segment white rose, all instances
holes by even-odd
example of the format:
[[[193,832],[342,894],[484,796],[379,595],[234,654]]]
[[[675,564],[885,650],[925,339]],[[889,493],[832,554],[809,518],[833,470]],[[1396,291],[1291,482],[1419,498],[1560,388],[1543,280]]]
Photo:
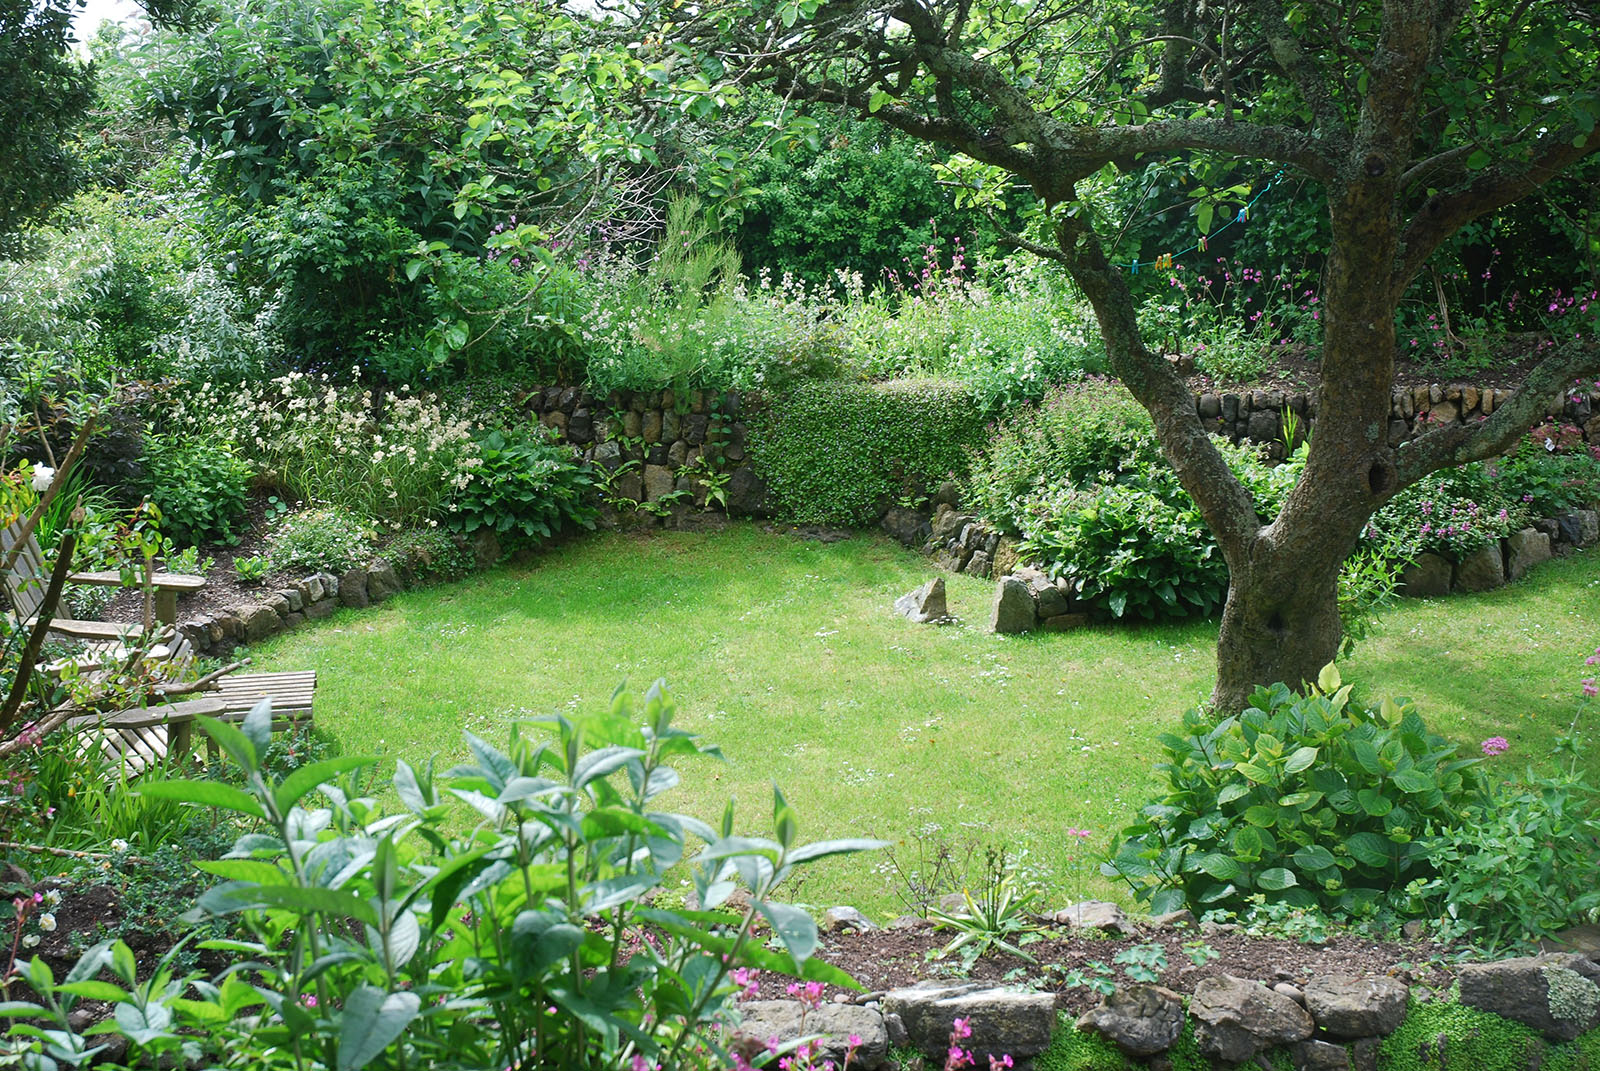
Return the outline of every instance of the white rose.
[[[120,838],[116,838],[111,841],[110,846],[112,851],[116,853],[124,853],[128,851],[129,845],[127,841]]]
[[[38,465],[33,469],[32,486],[35,491],[42,493],[48,490],[52,483],[55,475],[55,469],[44,465]]]
[[[39,916],[38,923],[40,930],[48,933],[55,931],[57,927],[57,923],[53,914],[49,913],[44,913]]]
[[[30,933],[23,936],[21,940],[22,947],[27,948],[35,947],[39,944],[41,939],[38,934],[34,934]]]

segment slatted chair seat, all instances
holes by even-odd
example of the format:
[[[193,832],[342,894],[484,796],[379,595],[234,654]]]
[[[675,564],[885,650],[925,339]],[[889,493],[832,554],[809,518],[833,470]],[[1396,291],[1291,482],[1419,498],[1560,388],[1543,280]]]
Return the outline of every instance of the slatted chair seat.
[[[185,758],[193,752],[192,726],[199,714],[231,722],[241,721],[262,698],[272,698],[273,731],[281,731],[312,721],[316,676],[315,670],[268,673],[229,674],[215,681],[216,689],[193,694],[195,698],[100,716],[86,715],[67,724],[89,738],[85,746],[98,746],[129,781],[173,754]],[[167,660],[179,675],[194,661],[194,649],[186,637],[169,634]]]

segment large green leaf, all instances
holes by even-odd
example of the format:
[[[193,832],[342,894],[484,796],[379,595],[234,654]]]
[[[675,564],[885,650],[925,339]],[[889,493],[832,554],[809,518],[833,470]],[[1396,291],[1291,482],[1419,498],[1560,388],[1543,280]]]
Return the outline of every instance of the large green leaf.
[[[344,772],[376,764],[377,758],[361,756],[340,756],[307,764],[296,769],[274,789],[274,800],[281,814],[286,813],[307,794],[322,784],[332,780]]]
[[[768,901],[759,901],[757,906],[796,961],[802,962],[809,958],[815,949],[817,941],[817,928],[814,920],[805,909],[791,905]]]
[[[1427,792],[1434,790],[1436,786],[1432,777],[1420,770],[1412,768],[1398,770],[1393,774],[1391,779],[1395,785],[1408,794],[1413,794]]]
[[[1388,814],[1393,808],[1393,802],[1379,790],[1370,788],[1360,790],[1357,794],[1357,798],[1361,807],[1369,815],[1375,817],[1381,817]]]
[[[420,998],[412,992],[388,993],[374,986],[360,986],[347,997],[342,1015],[337,1060],[338,1071],[355,1071],[366,1066],[382,1053],[405,1029],[416,1016],[420,1008]]]
[[[259,802],[241,789],[215,781],[166,781],[141,784],[136,791],[140,795],[155,799],[162,799],[220,808],[255,818],[265,818],[265,813]]]
[[[1379,867],[1388,865],[1391,859],[1391,845],[1384,837],[1369,831],[1363,831],[1355,834],[1348,838],[1345,843],[1350,855],[1365,865]]]
[[[1205,853],[1191,860],[1193,867],[1222,882],[1232,882],[1244,871],[1241,865],[1231,857],[1220,853]]]
[[[1282,891],[1298,884],[1298,879],[1292,871],[1281,867],[1264,869],[1257,876],[1256,881],[1257,887],[1272,892]]]
[[[1317,759],[1319,752],[1319,748],[1308,746],[1303,746],[1294,751],[1285,762],[1284,769],[1285,773],[1290,774],[1298,773],[1310,767]]]

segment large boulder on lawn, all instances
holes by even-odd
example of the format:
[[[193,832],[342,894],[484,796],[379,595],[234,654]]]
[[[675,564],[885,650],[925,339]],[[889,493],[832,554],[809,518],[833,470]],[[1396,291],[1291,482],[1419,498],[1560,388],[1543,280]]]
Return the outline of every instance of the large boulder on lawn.
[[[1082,1015],[1076,1022],[1077,1030],[1097,1032],[1108,1038],[1126,1054],[1139,1058],[1153,1056],[1168,1050],[1182,1033],[1185,1017],[1182,999],[1177,993],[1159,986],[1133,985],[1119,987],[1103,999],[1101,1004]]]
[[[1548,535],[1533,528],[1527,528],[1512,534],[1506,540],[1507,579],[1513,581],[1519,579],[1538,565],[1552,558],[1551,542]]]
[[[1333,1038],[1342,1040],[1373,1036],[1386,1036],[1397,1030],[1406,1015],[1410,987],[1395,979],[1382,976],[1357,976],[1334,974],[1314,978],[1305,985],[1303,991],[1306,1008],[1319,1028]]]
[[[1037,624],[1035,603],[1027,584],[1013,576],[1002,579],[997,586],[990,622],[990,630],[996,633],[1015,634],[1029,631]]]
[[[780,1045],[809,1035],[822,1035],[815,1043],[814,1058],[809,1066],[820,1067],[829,1060],[836,1067],[843,1067],[851,1035],[859,1036],[861,1043],[850,1060],[850,1067],[870,1071],[886,1064],[888,1050],[888,1039],[882,1015],[874,1010],[851,1004],[824,1004],[808,1011],[799,1000],[747,1001],[737,1006],[743,1018],[735,1031],[733,1045],[750,1060],[773,1040]]]
[[[1307,1011],[1293,1000],[1269,989],[1260,983],[1223,975],[1202,980],[1196,987],[1189,1010],[1196,1021],[1195,1038],[1201,1053],[1228,1063],[1241,1063],[1270,1048],[1309,1039],[1314,1031],[1314,1023]]]
[[[900,597],[894,604],[896,611],[915,623],[943,623],[949,620],[944,579],[936,577],[914,591]]]
[[[1502,1016],[1540,1031],[1549,1041],[1567,1042],[1600,1024],[1600,968],[1585,956],[1569,953],[1516,958],[1496,962],[1464,965],[1458,974],[1461,1004]]]
[[[989,1056],[1011,1055],[1014,1060],[1029,1059],[1049,1047],[1056,1020],[1053,994],[1000,988],[987,988],[975,983],[956,984],[925,982],[909,988],[892,990],[883,997],[884,1015],[898,1015],[906,1030],[909,1043],[927,1056],[943,1061],[951,1044],[951,1035],[955,1019],[964,1020],[972,1033],[958,1043],[973,1054],[979,1067],[987,1066]]]

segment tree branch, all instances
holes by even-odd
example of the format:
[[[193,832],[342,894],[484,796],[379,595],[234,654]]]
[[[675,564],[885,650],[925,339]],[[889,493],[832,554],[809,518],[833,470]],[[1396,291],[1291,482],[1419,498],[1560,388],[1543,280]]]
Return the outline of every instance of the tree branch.
[[[1396,293],[1402,292],[1443,242],[1472,220],[1510,204],[1555,179],[1563,170],[1589,155],[1600,152],[1600,124],[1583,134],[1571,125],[1552,132],[1540,139],[1548,144],[1521,168],[1506,163],[1488,168],[1464,188],[1436,194],[1423,203],[1402,234],[1401,253],[1391,286]]]
[[[1396,455],[1399,490],[1438,470],[1502,455],[1544,415],[1552,397],[1563,394],[1577,377],[1600,374],[1600,345],[1592,340],[1575,340],[1557,348],[1532,369],[1521,387],[1508,400],[1498,403],[1489,418],[1475,425],[1447,424],[1401,446]]]

